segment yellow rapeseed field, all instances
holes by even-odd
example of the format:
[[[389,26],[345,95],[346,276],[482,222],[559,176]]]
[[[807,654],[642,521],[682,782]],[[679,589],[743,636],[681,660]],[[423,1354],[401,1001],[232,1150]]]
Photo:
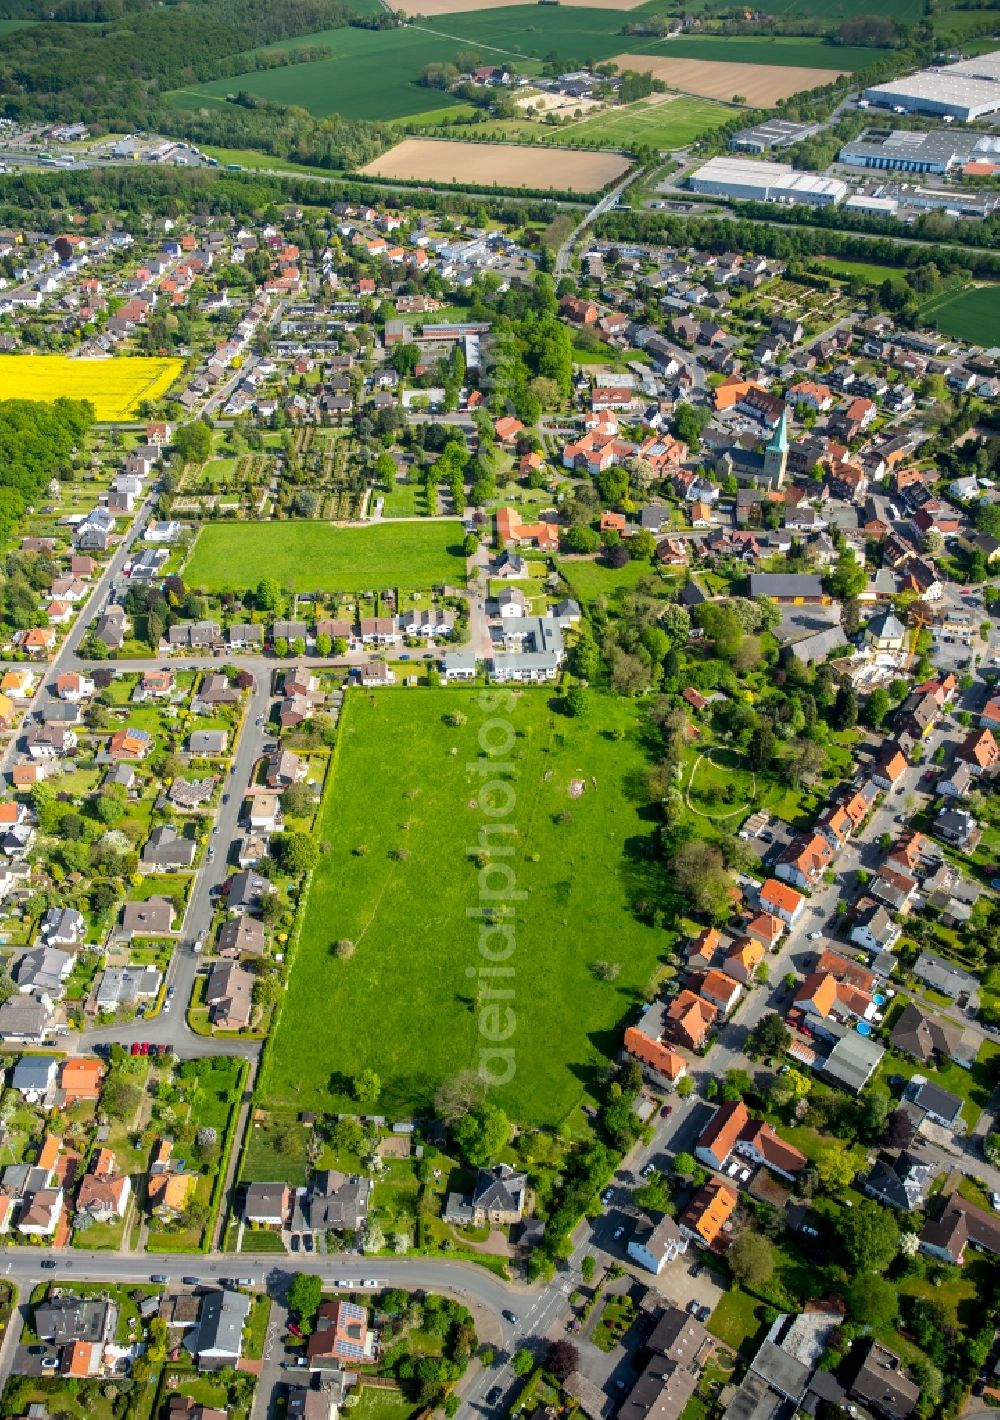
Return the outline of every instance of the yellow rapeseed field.
[[[94,405],[97,421],[119,421],[131,418],[142,401],[157,399],[168,390],[182,369],[182,360],[176,359],[122,356],[103,359],[82,359],[61,355],[0,355],[0,399],[22,399],[49,401],[61,397],[89,400]]]

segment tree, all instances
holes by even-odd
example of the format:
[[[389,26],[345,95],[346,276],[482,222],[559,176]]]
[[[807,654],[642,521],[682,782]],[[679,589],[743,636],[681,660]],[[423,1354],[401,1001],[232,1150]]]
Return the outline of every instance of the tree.
[[[728,1250],[727,1258],[734,1278],[744,1287],[750,1290],[757,1290],[771,1281],[774,1270],[773,1250],[770,1242],[758,1232],[747,1229],[736,1238]]]
[[[589,1284],[593,1279],[596,1272],[596,1260],[592,1255],[588,1254],[582,1259],[581,1266],[581,1276],[584,1282]]]
[[[991,1132],[984,1138],[983,1148],[984,1154],[988,1162],[995,1166],[1000,1165],[1000,1133],[995,1132]]]
[[[272,576],[264,576],[258,583],[254,596],[254,602],[258,609],[266,611],[274,611],[278,609],[282,602],[281,584],[277,578]]]
[[[525,1348],[520,1348],[515,1354],[512,1365],[516,1375],[523,1377],[528,1375],[533,1368],[534,1364],[533,1358],[531,1352]]]
[[[749,743],[747,753],[748,761],[752,769],[763,772],[767,771],[773,764],[776,752],[776,738],[769,724],[763,722],[752,733]]]
[[[836,1226],[841,1246],[855,1273],[883,1273],[899,1252],[900,1230],[895,1218],[888,1210],[872,1200],[862,1200],[849,1210],[845,1209]]]
[[[296,1273],[289,1284],[286,1299],[289,1310],[295,1314],[300,1325],[310,1326],[315,1317],[322,1299],[322,1279],[316,1274]]]
[[[557,1340],[550,1346],[546,1356],[545,1368],[558,1382],[563,1382],[579,1367],[579,1353],[576,1346],[568,1340]]]
[[[600,544],[600,537],[596,531],[586,526],[576,526],[568,529],[563,536],[564,545],[571,553],[586,554],[596,552]]]
[[[353,1081],[352,1090],[355,1099],[360,1103],[374,1105],[377,1101],[381,1092],[381,1080],[377,1073],[369,1067],[359,1072]]]
[[[479,546],[479,537],[474,533],[470,532],[465,537],[463,541],[463,553],[466,558],[472,557],[476,552]]]
[[[869,697],[866,709],[866,714],[869,725],[875,729],[879,729],[888,714],[891,707],[891,701],[887,690],[880,687],[872,691]]]
[[[283,871],[298,876],[310,871],[315,867],[319,857],[319,849],[315,840],[308,833],[282,833],[273,836],[270,845],[270,851],[275,861]]]
[[[438,1089],[434,1101],[436,1116],[449,1125],[454,1125],[468,1113],[481,1107],[485,1098],[485,1084],[475,1070],[466,1070],[448,1080]]]
[[[701,839],[690,839],[680,845],[673,856],[672,869],[675,882],[680,892],[688,898],[698,911],[712,917],[724,917],[728,911],[730,883],[721,851],[713,844]]]
[[[850,550],[845,549],[839,556],[830,578],[830,586],[833,594],[842,601],[857,597],[867,584],[868,577],[864,565],[858,562]]]
[[[857,1165],[842,1141],[832,1141],[818,1152],[815,1161],[819,1181],[829,1192],[838,1192],[850,1186],[857,1171]]]
[[[693,1155],[685,1151],[680,1151],[675,1155],[673,1167],[675,1173],[682,1177],[690,1177],[695,1171],[697,1167],[697,1162]]]
[[[585,717],[589,704],[587,693],[581,686],[572,686],[567,692],[563,700],[563,706],[566,714],[571,718],[581,719]]]
[[[831,716],[831,720],[835,729],[844,730],[852,728],[857,724],[858,714],[858,704],[856,692],[849,682],[841,685],[837,692]]]
[[[881,1277],[862,1273],[851,1284],[846,1293],[846,1299],[851,1319],[859,1324],[877,1331],[891,1329],[895,1324],[898,1314],[898,1303],[896,1287]]]
[[[781,1055],[787,1048],[791,1039],[790,1033],[780,1015],[772,1012],[763,1016],[750,1033],[749,1042],[756,1054],[769,1055]]]
[[[210,428],[199,420],[180,427],[174,433],[173,444],[176,451],[185,462],[198,463],[206,461],[211,454],[212,442],[212,433]]]
[[[496,1161],[497,1156],[510,1140],[511,1128],[509,1117],[497,1106],[487,1102],[463,1116],[454,1127],[453,1134],[460,1151],[466,1161],[475,1166],[483,1166]]]

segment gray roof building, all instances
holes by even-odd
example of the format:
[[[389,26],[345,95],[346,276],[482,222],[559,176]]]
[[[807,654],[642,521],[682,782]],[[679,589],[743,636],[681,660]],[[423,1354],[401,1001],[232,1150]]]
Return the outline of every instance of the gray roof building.
[[[234,1364],[240,1358],[242,1347],[242,1335],[251,1307],[251,1299],[240,1292],[227,1289],[211,1291],[204,1296],[197,1326],[184,1338],[183,1345],[196,1359],[200,1368],[215,1369]]]

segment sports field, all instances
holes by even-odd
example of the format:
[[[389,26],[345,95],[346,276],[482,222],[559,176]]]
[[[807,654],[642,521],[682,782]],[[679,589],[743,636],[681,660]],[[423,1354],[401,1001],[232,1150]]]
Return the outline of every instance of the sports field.
[[[545,141],[553,144],[582,143],[624,148],[640,144],[662,149],[670,149],[684,146],[703,133],[725,123],[733,117],[733,108],[698,98],[668,94],[658,95],[564,125],[551,134],[542,129]]]
[[[181,360],[123,356],[104,359],[78,359],[63,355],[2,355],[0,359],[0,391],[4,398],[49,401],[62,397],[91,401],[98,421],[114,422],[130,419],[143,401],[159,399],[169,389],[184,367]]]
[[[557,152],[510,144],[466,143],[435,139],[407,138],[360,170],[363,174],[390,179],[413,179],[429,182],[491,184],[501,188],[521,187],[558,189],[563,191],[596,192],[628,171],[630,165],[627,159],[612,153]]]
[[[621,70],[631,69],[649,73],[669,86],[685,93],[712,99],[732,99],[737,95],[751,107],[766,108],[797,93],[832,83],[842,71],[766,63],[722,62],[715,60],[688,59],[629,53],[617,56],[616,62]]]
[[[183,574],[190,585],[209,591],[241,590],[256,586],[263,575],[276,575],[290,590],[352,592],[398,588],[418,591],[441,583],[464,584],[466,563],[462,551],[462,528],[458,522],[385,523],[364,527],[336,527],[326,522],[290,521],[261,524],[215,523],[203,525]]]
[[[641,780],[646,764],[638,708],[630,700],[594,693],[586,718],[570,720],[550,706],[550,690],[493,694],[487,710],[477,692],[402,690],[347,695],[317,837],[330,843],[315,872],[276,1032],[267,1053],[259,1093],[264,1105],[297,1110],[351,1110],[350,1083],[360,1070],[371,1067],[383,1082],[377,1109],[395,1118],[424,1114],[442,1080],[476,1065],[482,1048],[512,1049],[516,1074],[496,1095],[512,1116],[529,1123],[556,1124],[584,1097],[616,1043],[620,1021],[638,1002],[664,944],[664,934],[635,920],[632,900],[657,901],[661,884]],[[480,922],[500,879],[474,860],[479,844],[491,841],[514,851],[491,861],[508,865],[519,897],[509,918],[514,944],[502,982],[516,1021],[508,1040],[490,1043],[480,1031],[480,1013],[489,1003],[481,983]],[[511,794],[483,789],[481,735],[511,763]],[[600,959],[621,964],[617,981],[600,981],[593,967]],[[353,956],[340,960],[332,949],[342,938],[354,943]],[[468,718],[456,728],[446,722],[456,708]],[[514,826],[515,835],[498,835],[497,824]],[[480,838],[483,827],[493,824],[493,840]],[[496,931],[483,947],[496,953]],[[487,816],[502,804],[503,817]]]
[[[932,325],[943,334],[986,347],[1000,345],[1000,285],[987,285],[961,290],[929,302],[920,309],[920,319]]]

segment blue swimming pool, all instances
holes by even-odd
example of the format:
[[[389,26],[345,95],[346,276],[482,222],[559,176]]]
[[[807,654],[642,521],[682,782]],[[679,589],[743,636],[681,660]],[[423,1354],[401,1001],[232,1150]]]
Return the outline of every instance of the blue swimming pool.
[[[873,995],[873,1000],[876,1005],[881,1007],[886,1003],[886,998],[884,994],[877,993]]]
[[[865,1021],[858,1021],[856,1025],[857,1032],[863,1036],[867,1037],[871,1035],[871,1025]]]

